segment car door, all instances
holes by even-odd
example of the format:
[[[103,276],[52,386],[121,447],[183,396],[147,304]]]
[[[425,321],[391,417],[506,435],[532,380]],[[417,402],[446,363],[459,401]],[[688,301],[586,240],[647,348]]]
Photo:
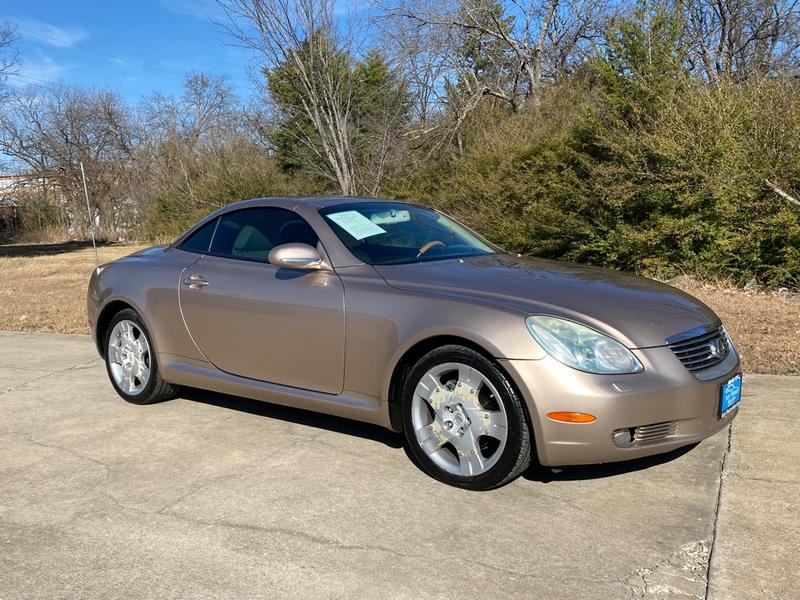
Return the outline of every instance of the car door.
[[[344,355],[344,293],[341,279],[331,270],[299,270],[279,268],[268,263],[268,253],[275,246],[292,242],[306,243],[317,246],[317,237],[310,225],[293,211],[274,207],[258,207],[239,210],[221,216],[214,232],[209,251],[182,273],[180,283],[180,306],[187,328],[199,349],[210,362],[222,371],[247,378],[329,393],[341,393],[343,385]]]

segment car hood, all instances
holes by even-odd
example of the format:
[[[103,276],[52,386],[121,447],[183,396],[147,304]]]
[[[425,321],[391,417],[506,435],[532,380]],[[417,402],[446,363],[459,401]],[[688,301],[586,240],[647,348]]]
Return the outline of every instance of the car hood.
[[[378,273],[393,287],[406,290],[425,290],[442,295],[469,298],[504,306],[524,313],[557,315],[584,323],[616,338],[634,349],[665,345],[667,337],[701,326],[720,326],[720,320],[710,309],[697,299],[673,287],[648,279],[602,268],[503,254],[492,255],[401,265],[375,266]]]
[[[118,263],[122,263],[148,261],[153,259],[157,259],[162,256],[171,249],[168,245],[157,246],[149,247],[138,250],[109,262],[105,266]]]
[[[163,254],[170,249],[170,245],[157,245],[159,246],[148,247],[134,252],[123,258],[144,256],[147,257],[154,257]]]

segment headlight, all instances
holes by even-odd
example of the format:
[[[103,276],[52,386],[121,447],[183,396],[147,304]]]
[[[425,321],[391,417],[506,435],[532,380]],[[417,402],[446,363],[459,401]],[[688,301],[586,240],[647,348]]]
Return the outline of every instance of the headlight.
[[[726,337],[730,351],[736,352],[736,350],[735,345],[731,336],[727,329],[723,326],[722,328],[723,332]]]
[[[624,346],[615,340],[583,325],[561,318],[538,315],[525,318],[525,322],[532,335],[550,356],[566,365],[579,370],[596,374],[613,374],[636,373],[642,371],[643,367],[636,357]]]

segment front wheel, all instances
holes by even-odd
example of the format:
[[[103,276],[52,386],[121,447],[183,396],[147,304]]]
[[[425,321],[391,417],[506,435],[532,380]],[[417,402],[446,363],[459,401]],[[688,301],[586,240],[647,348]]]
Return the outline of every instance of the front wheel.
[[[530,432],[522,403],[505,374],[491,361],[472,349],[451,344],[437,349],[423,356],[408,375],[403,394],[403,422],[406,439],[412,454],[427,473],[442,482],[467,489],[484,490],[498,487],[515,478],[527,468],[531,459]]]
[[[162,380],[148,332],[140,316],[133,309],[125,309],[114,315],[108,327],[105,342],[105,361],[110,380],[118,394],[128,402],[136,404],[149,404],[169,399],[177,395],[177,388]]]

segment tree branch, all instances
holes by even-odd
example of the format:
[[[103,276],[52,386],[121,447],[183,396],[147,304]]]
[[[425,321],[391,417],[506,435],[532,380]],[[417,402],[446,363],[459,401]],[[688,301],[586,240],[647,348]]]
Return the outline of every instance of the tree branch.
[[[769,180],[765,178],[764,181],[767,186],[780,197],[800,207],[800,200],[790,195],[774,184]]]

